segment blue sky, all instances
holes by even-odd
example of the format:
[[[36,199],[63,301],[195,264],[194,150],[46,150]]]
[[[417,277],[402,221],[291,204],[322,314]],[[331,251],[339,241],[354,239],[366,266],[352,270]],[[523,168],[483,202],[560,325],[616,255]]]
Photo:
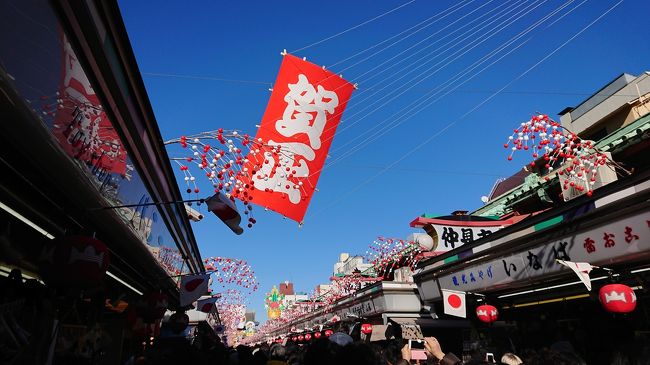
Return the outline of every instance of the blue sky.
[[[483,70],[491,61],[467,73],[472,64],[567,2],[555,0],[520,1],[506,0],[445,1],[369,0],[315,2],[289,1],[120,1],[121,11],[164,139],[220,128],[235,129],[254,134],[263,114],[281,60],[280,51],[300,49],[369,20],[399,6],[408,4],[374,21],[296,53],[333,70],[360,86],[350,101],[330,151],[331,158],[321,176],[318,193],[313,198],[302,228],[274,213],[257,210],[257,226],[236,237],[223,225],[209,218],[193,226],[203,257],[224,256],[246,259],[256,271],[262,289],[250,297],[249,307],[257,312],[257,319],[266,320],[263,304],[264,293],[283,280],[293,281],[298,290],[311,291],[317,283],[325,283],[340,252],[363,253],[376,236],[405,238],[412,230],[407,223],[422,213],[446,214],[452,211],[477,209],[497,178],[514,174],[527,160],[520,156],[510,163],[502,146],[512,129],[538,111],[559,119],[556,112],[575,105],[623,72],[637,74],[650,69],[650,46],[647,19],[650,3],[644,0],[606,1],[574,1],[490,59],[499,61]],[[433,96],[434,103],[415,107],[408,105],[444,84],[455,91]],[[459,8],[455,12],[421,30],[435,16]],[[391,129],[377,140],[365,140],[374,131]],[[613,6],[610,12],[586,30],[582,30]],[[199,78],[162,76],[155,74],[195,76]],[[367,51],[347,61],[339,62],[362,51]],[[573,37],[562,49],[557,48]]]

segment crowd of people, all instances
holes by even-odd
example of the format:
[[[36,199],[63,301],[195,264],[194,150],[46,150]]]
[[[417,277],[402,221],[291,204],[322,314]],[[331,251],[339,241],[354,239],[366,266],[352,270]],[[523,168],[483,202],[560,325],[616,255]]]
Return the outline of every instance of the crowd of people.
[[[205,364],[242,365],[324,365],[328,364],[345,365],[408,365],[413,364],[468,365],[491,364],[520,365],[582,365],[587,363],[573,350],[569,343],[561,343],[537,351],[523,350],[519,355],[507,352],[500,354],[487,354],[479,349],[474,351],[470,359],[464,362],[453,353],[443,351],[444,347],[433,336],[422,339],[426,359],[414,359],[408,340],[393,335],[383,340],[370,342],[355,339],[342,329],[327,337],[323,336],[308,342],[298,343],[285,339],[280,343],[264,343],[254,346],[239,345],[235,347],[228,347],[216,337],[212,339],[206,338],[192,343],[181,333],[169,332],[156,341],[154,346],[146,351],[140,356],[130,359],[126,365]],[[602,364],[625,365],[650,365],[650,354],[647,350],[628,352],[617,352],[609,359],[602,359]]]

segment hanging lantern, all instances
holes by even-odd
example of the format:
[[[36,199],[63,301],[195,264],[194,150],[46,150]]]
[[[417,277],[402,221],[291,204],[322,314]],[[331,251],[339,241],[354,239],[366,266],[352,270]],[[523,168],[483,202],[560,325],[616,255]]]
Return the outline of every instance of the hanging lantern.
[[[314,335],[315,339],[319,339],[321,336],[321,332],[315,332]]]
[[[293,342],[296,342],[298,339],[298,337],[296,336],[294,336],[291,338]]]
[[[92,237],[86,236],[70,236],[51,241],[46,246],[40,257],[41,275],[47,283],[57,286],[80,288],[96,287],[103,279],[109,265],[109,251],[104,243]]]
[[[333,331],[328,329],[329,330],[325,330],[325,335],[326,337],[330,337],[333,333]]]
[[[366,323],[365,323],[361,325],[361,331],[362,333],[367,335],[372,333],[373,329],[373,328],[372,324]]]
[[[176,333],[180,333],[186,329],[189,324],[189,316],[184,312],[174,312],[169,318],[169,325],[172,332]]]
[[[304,340],[304,336],[302,335],[298,335],[298,341],[301,342]]]
[[[152,323],[157,320],[162,319],[167,308],[168,304],[168,299],[166,294],[159,292],[150,292],[145,294],[141,300],[136,306],[136,310],[146,323]]]
[[[633,289],[626,285],[620,284],[609,284],[602,287],[599,292],[599,299],[605,310],[611,313],[628,313],[633,311],[636,306],[636,295]]]
[[[305,338],[306,341],[310,341],[312,337],[312,335],[308,333],[309,334],[306,334],[304,338]]]
[[[491,305],[484,304],[476,308],[476,314],[479,320],[485,323],[491,323],[497,320],[498,316],[498,312],[497,308]]]
[[[276,343],[281,344],[283,340],[280,338],[279,338],[275,340]]]

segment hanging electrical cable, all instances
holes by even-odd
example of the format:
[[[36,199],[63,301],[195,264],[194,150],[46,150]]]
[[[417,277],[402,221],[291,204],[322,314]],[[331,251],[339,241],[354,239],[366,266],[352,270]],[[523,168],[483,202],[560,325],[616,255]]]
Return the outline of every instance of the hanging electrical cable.
[[[427,138],[422,142],[410,150],[376,174],[365,180],[362,183],[340,195],[337,199],[330,200],[330,204],[314,214],[317,215],[338,204],[342,199],[355,192],[374,180],[411,155],[453,126],[463,120],[469,115],[477,110],[501,93],[504,90],[522,78],[563,48],[572,41],[590,28],[621,4],[624,0],[620,0],[600,15],[550,52],[544,57],[514,78],[497,91],[486,98],[456,120],[450,123]]]

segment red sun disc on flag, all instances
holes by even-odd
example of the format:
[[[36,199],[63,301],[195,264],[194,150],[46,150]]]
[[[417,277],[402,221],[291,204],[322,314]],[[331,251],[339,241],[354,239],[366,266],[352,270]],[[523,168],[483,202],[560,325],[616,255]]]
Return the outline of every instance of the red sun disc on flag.
[[[455,294],[451,294],[448,298],[448,304],[454,308],[458,308],[462,305],[462,301],[460,297],[459,296]]]

